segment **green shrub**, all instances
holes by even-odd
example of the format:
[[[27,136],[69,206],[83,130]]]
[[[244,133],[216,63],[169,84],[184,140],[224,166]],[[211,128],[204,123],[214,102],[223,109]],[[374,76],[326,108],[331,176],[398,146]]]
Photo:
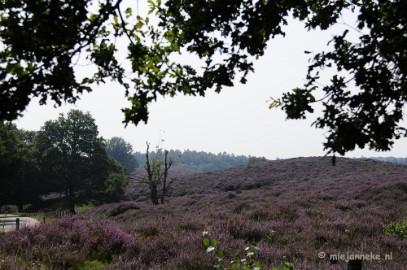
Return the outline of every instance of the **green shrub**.
[[[17,206],[13,205],[3,205],[5,206],[1,206],[0,210],[0,214],[1,213],[7,214],[16,213],[18,209]]]
[[[400,223],[396,223],[392,222],[388,223],[385,227],[384,232],[386,236],[395,236],[402,239],[407,239],[407,217],[405,217],[403,221]]]

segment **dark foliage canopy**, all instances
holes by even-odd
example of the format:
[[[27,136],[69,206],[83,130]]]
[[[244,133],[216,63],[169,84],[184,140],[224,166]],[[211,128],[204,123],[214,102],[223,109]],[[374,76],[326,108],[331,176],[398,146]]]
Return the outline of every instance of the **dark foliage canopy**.
[[[18,137],[17,130],[13,125],[0,122],[0,189],[0,204],[10,201],[11,197],[15,195],[15,189],[17,189],[15,183],[19,177],[19,172],[23,165],[23,159],[21,156],[22,148],[22,144]],[[11,192],[12,196],[9,196]]]
[[[20,210],[24,204],[37,202],[41,192],[48,191],[44,180],[41,176],[35,158],[35,151],[33,143],[35,132],[26,131],[17,129],[13,124],[0,122],[0,205],[12,204],[17,205]]]
[[[133,152],[133,148],[131,144],[120,137],[113,137],[107,141],[106,146],[106,151],[108,155],[125,167],[126,167],[129,172],[133,171],[133,170],[139,166],[135,155]]]
[[[76,201],[86,203],[91,201],[96,203],[122,200],[125,196],[125,189],[129,180],[129,174],[123,166],[107,155],[104,140],[98,136],[98,131],[94,120],[89,113],[84,113],[78,110],[71,110],[66,116],[62,115],[56,120],[47,121],[38,132],[21,130],[9,122],[0,122],[0,205],[12,204],[18,206],[21,212],[23,206],[28,204],[42,206],[42,199],[52,194],[67,194],[72,212]]]
[[[47,175],[52,178],[59,188],[59,192],[67,192],[70,210],[74,212],[75,203],[77,197],[85,198],[88,200],[92,199],[99,200],[104,197],[113,195],[108,193],[116,193],[121,190],[121,185],[120,181],[126,181],[123,167],[109,157],[106,152],[104,143],[102,138],[98,137],[98,130],[95,121],[89,113],[84,113],[78,110],[71,110],[66,116],[62,114],[57,120],[53,120],[47,121],[39,132],[36,141],[36,147],[41,154],[40,165]]]
[[[407,64],[407,2],[402,0],[297,0],[255,1],[239,0],[221,1],[174,0],[163,3],[159,0],[148,0],[151,7],[150,16],[158,16],[158,23],[133,15],[130,8],[125,9],[124,1],[99,1],[41,0],[37,1],[3,0],[1,4],[0,39],[1,44],[0,61],[0,119],[14,120],[23,111],[33,96],[38,96],[43,104],[49,99],[59,104],[63,101],[73,102],[85,91],[90,91],[93,84],[103,82],[107,78],[118,81],[124,88],[132,106],[123,109],[126,124],[148,120],[148,105],[159,96],[182,94],[203,96],[210,88],[218,92],[225,86],[233,86],[237,78],[243,84],[251,71],[254,58],[262,56],[270,39],[279,35],[284,35],[283,27],[290,15],[304,22],[306,28],[328,30],[338,22],[344,12],[352,12],[357,20],[356,25],[333,37],[327,50],[313,53],[308,70],[305,85],[292,90],[272,102],[270,107],[280,106],[290,119],[299,119],[314,111],[313,104],[321,101],[324,113],[314,123],[315,127],[327,130],[327,141],[323,144],[328,152],[343,154],[358,147],[363,148],[367,146],[377,150],[390,150],[394,140],[406,135],[406,129],[402,126],[403,112],[407,98],[406,82]],[[115,40],[120,37],[128,38],[128,56],[132,69],[132,75],[127,75],[117,57]],[[78,79],[73,68],[81,53],[98,68],[93,76]],[[203,61],[200,68],[174,61],[176,55],[188,52],[197,56]],[[323,86],[319,84],[320,70],[333,69],[337,71],[328,84]],[[355,31],[359,34],[356,40],[350,37],[349,31]],[[322,91],[324,98],[317,100],[316,95]]]

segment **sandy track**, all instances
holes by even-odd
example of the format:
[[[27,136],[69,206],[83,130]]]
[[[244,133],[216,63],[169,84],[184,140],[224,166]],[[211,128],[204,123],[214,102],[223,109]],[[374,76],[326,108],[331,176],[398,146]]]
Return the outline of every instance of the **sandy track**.
[[[20,217],[13,215],[2,215],[4,214],[0,215],[0,232],[10,231],[15,230],[16,226],[16,219],[19,218],[20,220],[20,228],[27,227],[31,227],[36,226],[40,224],[40,221],[37,220],[33,218],[27,217]]]

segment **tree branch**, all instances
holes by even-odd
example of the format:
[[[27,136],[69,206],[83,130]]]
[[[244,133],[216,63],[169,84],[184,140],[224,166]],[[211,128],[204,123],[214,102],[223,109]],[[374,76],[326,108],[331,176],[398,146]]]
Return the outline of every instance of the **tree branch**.
[[[87,26],[81,42],[85,41],[86,42],[75,49],[75,50],[70,53],[70,57],[72,57],[79,52],[84,48],[90,45],[95,39],[96,38],[99,31],[105,21],[112,15],[112,11],[116,10],[116,9],[120,10],[120,5],[123,0],[119,0],[110,8],[109,2],[111,1],[107,0],[105,5],[103,7],[99,12],[99,15],[97,19],[96,19],[91,23]]]
[[[120,8],[121,7],[117,8],[119,16],[121,20],[121,25],[124,32],[128,38],[131,44],[132,43],[134,46],[135,44],[132,39],[130,35],[127,30],[125,21],[121,12]]]

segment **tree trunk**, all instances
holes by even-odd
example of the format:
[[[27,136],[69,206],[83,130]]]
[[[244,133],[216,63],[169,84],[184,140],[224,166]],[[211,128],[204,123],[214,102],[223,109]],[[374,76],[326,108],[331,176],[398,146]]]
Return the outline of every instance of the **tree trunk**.
[[[72,182],[69,182],[68,187],[68,199],[69,209],[70,213],[75,214],[75,202],[74,187]]]
[[[162,185],[161,204],[164,204],[165,202],[165,196],[167,196],[167,193],[169,190],[171,183],[167,183],[167,179],[169,170],[171,167],[173,163],[170,157],[169,161],[168,158],[168,152],[169,151],[165,150],[164,155],[164,170],[163,174]]]
[[[156,187],[154,186],[150,186],[150,194],[151,200],[153,204],[154,205],[158,205],[159,203],[158,192]]]

